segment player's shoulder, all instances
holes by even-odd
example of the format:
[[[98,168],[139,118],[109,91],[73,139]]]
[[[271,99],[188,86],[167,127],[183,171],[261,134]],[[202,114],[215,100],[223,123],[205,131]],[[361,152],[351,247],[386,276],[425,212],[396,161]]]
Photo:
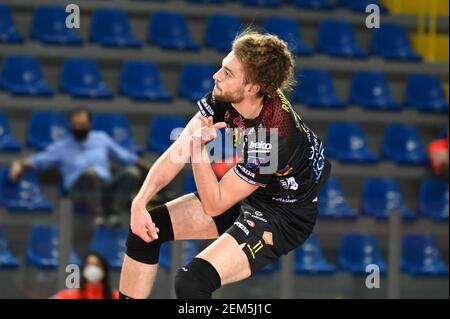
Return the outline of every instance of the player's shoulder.
[[[266,110],[264,116],[265,127],[271,129],[278,129],[280,136],[287,136],[293,133],[295,129],[295,123],[293,118],[292,109],[289,102],[285,96],[280,92],[278,94],[272,97],[266,99],[265,104]]]

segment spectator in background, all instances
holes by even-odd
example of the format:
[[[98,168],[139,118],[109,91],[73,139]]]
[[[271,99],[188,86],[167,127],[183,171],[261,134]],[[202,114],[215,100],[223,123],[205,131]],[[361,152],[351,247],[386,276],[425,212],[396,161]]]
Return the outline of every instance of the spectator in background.
[[[50,298],[57,299],[118,299],[118,291],[111,289],[109,277],[109,268],[105,259],[100,255],[91,252],[84,257],[80,271],[81,276],[80,281],[80,288],[66,289],[58,292]]]
[[[91,112],[83,107],[78,107],[69,113],[71,135],[63,137],[52,143],[43,151],[31,156],[14,161],[10,167],[9,175],[12,180],[16,180],[26,168],[33,168],[39,170],[57,166],[62,176],[64,189],[75,203],[86,207],[88,211],[94,215],[94,224],[98,226],[107,222],[117,225],[120,221],[120,212],[129,210],[129,204],[133,195],[138,189],[142,181],[142,174],[138,167],[148,170],[151,165],[143,159],[119,145],[106,133],[99,131],[91,131]],[[111,172],[110,159],[118,160],[128,166],[121,169],[113,176]]]
[[[448,133],[448,126],[447,128],[445,137],[432,141],[428,146],[428,152],[430,159],[431,164],[433,171],[437,176],[448,180],[449,176],[449,156]]]

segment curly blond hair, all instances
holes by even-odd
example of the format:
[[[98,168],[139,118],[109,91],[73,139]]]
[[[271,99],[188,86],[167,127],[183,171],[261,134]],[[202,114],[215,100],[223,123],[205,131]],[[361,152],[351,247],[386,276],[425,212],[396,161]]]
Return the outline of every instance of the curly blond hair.
[[[254,83],[260,85],[259,95],[272,97],[276,95],[277,88],[283,91],[288,91],[292,89],[295,84],[294,73],[295,60],[288,48],[287,43],[276,36],[271,34],[263,34],[250,30],[246,30],[237,36],[233,42],[232,49],[234,53],[243,66],[244,70],[246,83]]]

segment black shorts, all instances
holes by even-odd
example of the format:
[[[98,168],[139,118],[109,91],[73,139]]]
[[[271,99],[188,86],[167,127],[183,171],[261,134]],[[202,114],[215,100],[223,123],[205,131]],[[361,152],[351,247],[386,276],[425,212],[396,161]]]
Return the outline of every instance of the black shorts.
[[[228,233],[240,244],[245,243],[243,250],[247,257],[253,274],[267,265],[275,261],[283,254],[287,253],[286,249],[287,243],[282,242],[290,235],[285,233],[281,235],[282,231],[278,225],[273,219],[273,213],[263,208],[258,209],[248,203],[245,200],[238,203],[220,215],[213,218],[219,234]],[[315,218],[313,222],[307,223],[300,229],[296,229],[296,234],[295,239],[288,244],[293,249],[301,245],[310,235],[314,226]],[[305,215],[317,216],[317,205],[303,208]],[[196,191],[195,195],[200,199]],[[301,236],[297,236],[300,231]]]

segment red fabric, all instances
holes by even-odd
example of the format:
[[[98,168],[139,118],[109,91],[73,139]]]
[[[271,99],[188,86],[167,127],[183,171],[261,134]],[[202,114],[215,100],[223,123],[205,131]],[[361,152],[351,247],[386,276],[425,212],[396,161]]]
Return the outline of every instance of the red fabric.
[[[446,164],[437,162],[433,154],[437,152],[442,152],[447,151],[447,153],[449,148],[448,143],[448,134],[446,138],[436,140],[432,142],[428,145],[428,152],[431,162],[432,167],[434,171],[438,171],[441,167],[445,165]]]
[[[62,290],[55,294],[54,298],[59,299],[104,299],[103,292],[103,285],[95,285],[87,283],[84,290],[84,295],[81,289],[68,289]],[[118,299],[118,291],[113,289],[112,294],[112,299]]]

